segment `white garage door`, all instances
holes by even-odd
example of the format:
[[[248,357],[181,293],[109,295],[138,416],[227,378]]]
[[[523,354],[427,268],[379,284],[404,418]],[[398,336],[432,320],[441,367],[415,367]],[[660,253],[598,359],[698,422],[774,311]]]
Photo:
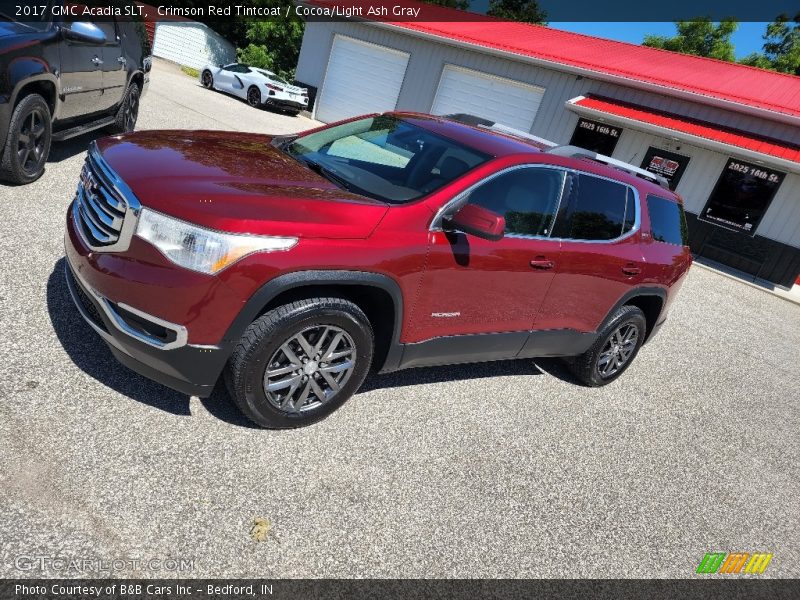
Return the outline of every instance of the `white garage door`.
[[[446,64],[441,78],[431,113],[439,115],[457,113],[466,113],[487,119],[528,132],[531,128],[545,90],[539,87],[504,78],[489,75],[485,73]]]
[[[322,122],[330,122],[367,113],[393,110],[396,106],[409,58],[409,54],[400,51],[338,35],[334,39],[321,95],[318,99],[315,117]]]

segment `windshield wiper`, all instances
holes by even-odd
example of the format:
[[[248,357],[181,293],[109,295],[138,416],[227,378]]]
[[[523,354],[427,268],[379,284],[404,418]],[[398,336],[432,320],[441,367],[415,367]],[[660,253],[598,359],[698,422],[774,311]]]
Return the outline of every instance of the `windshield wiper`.
[[[349,192],[353,186],[348,181],[328,168],[327,168],[320,164],[309,159],[303,159],[303,162],[310,168],[327,179],[339,185]]]

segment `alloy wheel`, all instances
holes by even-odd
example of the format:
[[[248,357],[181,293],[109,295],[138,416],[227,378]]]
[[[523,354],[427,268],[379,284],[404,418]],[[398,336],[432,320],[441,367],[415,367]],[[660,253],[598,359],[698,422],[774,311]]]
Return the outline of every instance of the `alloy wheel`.
[[[17,151],[19,163],[23,170],[29,173],[33,173],[37,171],[45,150],[46,135],[45,117],[39,109],[32,110],[30,114],[26,116],[21,125],[17,145]]]
[[[338,394],[350,378],[354,370],[357,358],[355,344],[351,336],[341,328],[331,325],[319,325],[307,328],[290,337],[275,351],[268,364],[264,376],[264,390],[269,401],[275,408],[287,413],[307,412],[328,402]]]
[[[248,103],[252,106],[257,107],[260,103],[261,98],[259,90],[255,88],[251,88],[248,92]]]
[[[212,84],[212,76],[210,72],[207,71],[203,73],[203,75],[202,82],[205,87],[210,88]]]
[[[138,86],[134,85],[131,88],[129,97],[124,110],[124,125],[126,133],[134,130],[138,116],[139,102],[140,95]]]
[[[639,330],[637,326],[631,323],[627,323],[618,328],[608,339],[599,355],[597,362],[597,370],[602,378],[607,378],[612,376],[624,368],[629,361],[633,353],[636,348],[639,336]]]

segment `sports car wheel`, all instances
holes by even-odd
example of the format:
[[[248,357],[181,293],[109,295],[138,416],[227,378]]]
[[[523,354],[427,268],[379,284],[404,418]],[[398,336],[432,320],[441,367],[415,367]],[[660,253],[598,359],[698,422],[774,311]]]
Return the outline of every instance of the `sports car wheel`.
[[[247,94],[247,98],[248,104],[254,107],[258,107],[261,103],[261,95],[259,90],[256,86],[251,86],[248,90]]]
[[[203,86],[208,89],[212,88],[213,84],[213,77],[210,71],[207,70],[203,72],[201,80]]]

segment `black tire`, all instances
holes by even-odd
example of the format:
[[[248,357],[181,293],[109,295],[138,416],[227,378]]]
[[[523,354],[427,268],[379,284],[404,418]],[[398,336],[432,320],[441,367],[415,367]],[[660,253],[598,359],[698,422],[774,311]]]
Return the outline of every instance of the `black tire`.
[[[646,335],[646,319],[642,310],[635,306],[625,305],[620,308],[601,331],[597,341],[588,351],[568,362],[571,371],[585,386],[595,387],[607,385],[624,373],[636,357]],[[620,343],[631,333],[636,340]],[[621,365],[612,363],[622,361],[624,356],[624,361]]]
[[[301,427],[318,422],[336,410],[358,390],[370,369],[374,350],[374,334],[368,319],[361,309],[351,302],[338,298],[314,298],[294,302],[271,310],[250,325],[235,348],[225,370],[225,380],[232,399],[246,417],[261,427],[276,429]],[[300,378],[285,394],[284,400],[277,398],[278,392],[267,393],[267,367],[282,378],[277,384]],[[339,370],[332,377],[340,377],[341,387],[336,391],[328,384],[331,374],[320,371],[337,369],[347,362],[347,357],[336,357],[340,352],[333,353],[337,348],[346,350],[351,344],[353,349],[349,356],[354,357],[350,371]],[[300,355],[307,356],[295,338],[303,334],[305,341],[324,350],[329,341],[334,347],[330,354],[319,352],[309,361],[304,362]],[[292,360],[283,349],[288,345],[297,360]],[[321,402],[316,390],[320,390],[328,399]],[[335,337],[344,331],[336,347]],[[333,361],[342,359],[346,360],[333,366]],[[325,356],[330,356],[330,364],[325,362]],[[288,385],[283,385],[278,391],[287,389]],[[317,330],[319,337],[313,337]]]
[[[261,105],[262,98],[260,90],[255,86],[249,86],[247,93],[247,103],[251,106],[257,108]]]
[[[203,86],[208,89],[213,89],[213,74],[208,70],[204,70],[201,77],[201,82]]]
[[[138,84],[132,81],[129,85],[124,97],[117,112],[115,123],[111,128],[114,133],[128,133],[134,131],[138,119],[141,91]]]
[[[297,110],[289,110],[285,112],[289,115],[294,117],[298,116],[301,111]]]
[[[42,96],[35,94],[29,94],[20,100],[12,114],[0,164],[0,170],[3,179],[16,184],[25,184],[33,182],[43,174],[50,149],[52,137],[52,124],[49,106]]]

